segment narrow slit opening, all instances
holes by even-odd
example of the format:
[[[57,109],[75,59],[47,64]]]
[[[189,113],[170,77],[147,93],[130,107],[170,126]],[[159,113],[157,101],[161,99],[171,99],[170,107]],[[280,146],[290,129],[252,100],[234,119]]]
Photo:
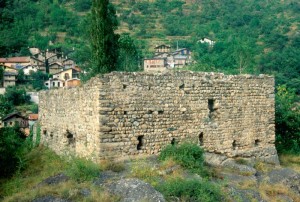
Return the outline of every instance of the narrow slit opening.
[[[143,146],[143,140],[144,136],[142,135],[143,136],[138,136],[137,140],[138,138],[138,141],[137,150],[141,150]]]
[[[232,149],[235,150],[236,150],[237,146],[236,140],[234,140],[232,144]]]
[[[202,131],[199,135],[199,142],[200,146],[203,146],[203,133]]]
[[[260,141],[259,139],[256,139],[254,145],[255,143],[256,148],[258,145],[259,147]]]
[[[176,139],[174,138],[172,138],[171,143],[171,145],[175,145],[176,143]]]

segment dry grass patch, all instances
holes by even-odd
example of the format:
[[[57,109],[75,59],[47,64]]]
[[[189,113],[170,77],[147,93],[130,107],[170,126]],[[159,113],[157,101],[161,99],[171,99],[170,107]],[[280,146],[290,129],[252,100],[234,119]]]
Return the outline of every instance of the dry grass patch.
[[[280,156],[279,154],[279,159],[282,166],[291,168],[298,172],[300,172],[300,155],[286,154],[281,154]]]
[[[108,160],[104,160],[100,162],[100,169],[104,171],[110,170],[114,172],[121,172],[125,170],[125,166],[124,162],[118,161],[118,162],[116,161]]]
[[[27,168],[20,173],[16,173],[12,178],[4,182],[0,186],[0,195],[5,196],[11,195],[15,193],[22,192],[22,191],[35,186],[43,180],[49,177],[64,171],[63,170],[66,168],[66,163],[58,156],[53,152],[46,148],[41,146],[34,149],[26,156],[26,162]]]
[[[267,201],[280,201],[280,195],[284,195],[287,196],[295,201],[300,201],[300,197],[297,195],[291,190],[286,186],[282,184],[271,184],[263,183],[259,185],[259,191],[263,199]]]
[[[31,201],[36,198],[49,195],[60,198],[66,199],[77,202],[86,201],[86,202],[90,201],[99,202],[108,202],[119,201],[118,197],[113,196],[108,193],[100,188],[94,186],[90,183],[78,183],[74,181],[69,181],[67,182],[61,183],[57,185],[51,186],[43,186],[33,189],[26,190],[13,195],[9,197],[4,198],[3,202],[22,201],[27,202]],[[90,190],[90,195],[85,198],[81,191],[85,189]]]
[[[159,176],[158,169],[154,166],[146,163],[146,161],[141,160],[137,162],[132,162],[131,169],[131,171],[128,177],[137,178],[145,181],[153,186],[157,186],[159,183]]]
[[[29,152],[26,158],[27,167],[22,171],[10,179],[4,180],[0,187],[0,194],[3,198],[1,199],[6,202],[23,201],[31,201],[37,197],[48,196],[52,196],[70,200],[73,201],[88,201],[111,202],[120,200],[116,197],[110,195],[99,187],[97,187],[92,183],[92,179],[99,174],[100,169],[99,166],[87,160],[77,158],[65,159],[60,157],[50,150],[44,147],[38,147]],[[53,185],[39,184],[46,179],[60,173],[64,173],[70,177],[69,181]],[[84,196],[83,191],[84,189],[91,193],[87,196]]]
[[[262,162],[256,162],[254,166],[254,168],[258,171],[263,172],[261,173],[265,173],[269,172],[274,169],[274,166],[273,165]]]
[[[255,190],[257,185],[257,183],[253,180],[245,180],[238,183],[238,188],[243,189],[250,189]]]

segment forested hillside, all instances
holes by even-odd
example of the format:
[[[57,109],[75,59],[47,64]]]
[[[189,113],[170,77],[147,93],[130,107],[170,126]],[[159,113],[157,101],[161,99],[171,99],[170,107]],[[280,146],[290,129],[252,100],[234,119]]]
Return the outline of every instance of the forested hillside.
[[[112,0],[117,12],[119,23],[118,33],[128,32],[135,40],[136,45],[143,53],[140,58],[144,56],[150,56],[154,46],[163,43],[171,44],[174,49],[178,41],[179,47],[189,47],[194,53],[194,57],[197,62],[195,69],[210,71],[224,71],[230,73],[263,73],[276,74],[277,82],[281,84],[287,83],[289,87],[297,88],[298,94],[300,83],[300,34],[299,30],[300,14],[300,2],[296,0],[281,1],[277,0],[231,0],[227,1],[217,0],[154,0],[150,1],[140,0]],[[41,48],[61,47],[67,51],[74,47],[81,57],[74,58],[80,63],[84,63],[89,58],[86,54],[87,36],[88,15],[91,5],[91,0],[15,0],[11,1],[1,0],[0,5],[1,9],[0,40],[0,57],[15,55],[23,55],[27,53],[27,47],[35,46]],[[217,41],[215,46],[211,48],[196,42],[204,37]]]

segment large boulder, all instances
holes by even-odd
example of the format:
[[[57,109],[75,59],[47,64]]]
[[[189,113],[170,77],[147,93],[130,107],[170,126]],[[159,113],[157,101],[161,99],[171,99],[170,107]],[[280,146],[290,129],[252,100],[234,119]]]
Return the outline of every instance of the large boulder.
[[[105,185],[109,192],[115,195],[119,195],[121,198],[121,202],[139,202],[143,201],[152,202],[165,202],[165,200],[162,194],[154,189],[151,185],[142,181],[138,179],[121,179],[121,180]]]

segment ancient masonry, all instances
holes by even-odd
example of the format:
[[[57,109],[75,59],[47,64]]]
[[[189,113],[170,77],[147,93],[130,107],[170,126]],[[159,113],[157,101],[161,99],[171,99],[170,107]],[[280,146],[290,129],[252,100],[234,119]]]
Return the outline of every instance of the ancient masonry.
[[[161,73],[129,73],[115,72],[94,78],[84,85],[80,87],[69,89],[59,89],[40,92],[39,114],[41,126],[41,141],[60,154],[72,154],[83,157],[87,157],[96,161],[104,159],[117,158],[156,154],[166,145],[188,141],[195,143],[204,148],[207,154],[217,154],[226,158],[245,157],[243,158],[258,159],[272,163],[278,163],[276,150],[274,144],[275,139],[274,108],[274,77],[263,75],[256,76],[250,75],[241,75],[229,76],[218,73],[199,73],[183,71]]]

